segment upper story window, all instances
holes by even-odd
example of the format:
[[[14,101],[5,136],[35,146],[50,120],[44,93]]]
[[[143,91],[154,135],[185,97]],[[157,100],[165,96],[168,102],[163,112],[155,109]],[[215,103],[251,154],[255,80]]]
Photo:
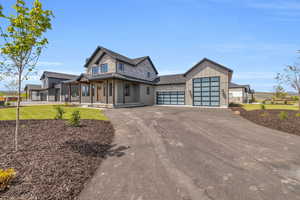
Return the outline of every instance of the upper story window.
[[[122,63],[118,63],[118,71],[122,71],[123,73],[124,69],[124,64]]]
[[[149,72],[147,72],[147,78],[150,78],[151,77],[151,73]]]
[[[96,67],[92,67],[92,75],[94,75],[99,74],[100,70],[100,67],[98,66],[94,66]]]
[[[109,72],[108,71],[108,65],[106,62],[105,64],[101,64],[101,73]]]

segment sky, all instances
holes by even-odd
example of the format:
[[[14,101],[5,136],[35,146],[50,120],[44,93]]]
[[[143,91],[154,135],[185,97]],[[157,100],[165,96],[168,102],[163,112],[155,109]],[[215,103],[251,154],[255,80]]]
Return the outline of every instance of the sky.
[[[131,58],[146,56],[150,56],[153,62],[161,75],[170,74],[184,73],[196,63],[205,57],[213,60],[232,69],[234,72],[232,81],[238,84],[249,84],[257,91],[273,91],[276,84],[274,77],[287,66],[299,62],[300,54],[296,53],[300,48],[300,0],[294,0],[109,0],[87,0],[83,1],[65,0],[41,0],[45,9],[54,11],[53,28],[45,34],[49,41],[48,47],[44,50],[37,67],[39,75],[45,70],[76,74],[84,73],[84,60],[89,57],[98,45],[103,46]],[[11,7],[15,0],[0,0],[0,4],[4,7],[6,13],[12,13]],[[35,76],[25,83],[39,83],[39,76]],[[5,89],[3,80],[0,84],[0,89]]]

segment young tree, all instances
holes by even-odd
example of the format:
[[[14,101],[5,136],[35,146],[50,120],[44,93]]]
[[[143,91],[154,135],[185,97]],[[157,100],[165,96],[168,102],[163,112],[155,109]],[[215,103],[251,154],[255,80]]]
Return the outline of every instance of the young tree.
[[[40,1],[38,0],[34,0],[32,7],[28,8],[24,0],[17,0],[14,6],[15,14],[10,15],[6,15],[2,12],[4,7],[0,6],[0,13],[1,23],[0,27],[2,43],[0,45],[0,50],[2,58],[3,58],[0,64],[0,76],[13,78],[17,82],[18,90],[18,98],[16,112],[16,125],[14,143],[16,152],[18,149],[18,136],[19,130],[20,108],[20,101],[22,81],[26,79],[34,70],[43,49],[48,44],[48,40],[44,36],[45,32],[51,28],[51,20],[53,16],[52,11],[44,10]]]
[[[292,66],[288,66],[285,68],[283,73],[278,73],[276,79],[280,82],[284,84],[286,84],[293,88],[297,93],[300,98],[300,66],[298,65],[294,65]],[[299,101],[299,111],[300,109],[300,99]]]
[[[274,87],[275,93],[274,97],[277,98],[282,99],[286,98],[287,94],[288,95],[285,91],[283,87],[280,85],[278,85]]]

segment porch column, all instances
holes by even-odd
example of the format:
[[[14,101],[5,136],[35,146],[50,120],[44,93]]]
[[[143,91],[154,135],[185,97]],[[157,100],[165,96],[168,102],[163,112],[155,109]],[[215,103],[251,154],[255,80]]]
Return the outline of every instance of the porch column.
[[[123,104],[125,104],[125,81],[123,79]]]
[[[93,84],[90,83],[89,86],[90,84],[90,99],[92,105],[93,103]]]
[[[71,102],[71,84],[69,84],[69,102]]]
[[[109,96],[108,91],[108,79],[106,82],[106,104],[108,104],[108,94]]]
[[[81,105],[81,98],[82,92],[81,89],[82,91],[81,83],[79,83],[79,102]]]
[[[115,105],[115,79],[113,79],[112,82],[113,96],[113,105]]]

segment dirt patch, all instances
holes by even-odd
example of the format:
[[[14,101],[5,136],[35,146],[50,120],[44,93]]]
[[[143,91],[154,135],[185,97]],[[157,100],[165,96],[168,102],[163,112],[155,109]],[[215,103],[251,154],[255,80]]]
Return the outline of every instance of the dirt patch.
[[[16,153],[12,153],[13,149],[14,121],[0,121],[0,133],[1,137],[0,144],[0,168],[14,168],[17,172],[17,177],[10,188],[6,191],[0,193],[0,199],[12,199],[16,200],[23,199],[29,200],[38,199],[49,199],[54,200],[62,199],[67,200],[76,199],[76,197],[82,190],[85,182],[91,177],[100,164],[102,160],[109,156],[122,156],[124,148],[112,144],[114,134],[114,130],[110,122],[94,120],[82,120],[82,126],[77,128],[66,125],[65,121],[57,120],[25,120],[21,122],[21,128],[19,138],[19,144],[20,150]]]
[[[240,115],[245,118],[257,124],[274,129],[293,134],[298,135],[300,135],[300,118],[295,115],[300,112],[298,111],[284,110],[260,110],[246,111],[245,109],[241,108],[232,108],[233,111],[240,111]],[[287,119],[281,119],[280,120],[279,115],[282,111],[286,112],[288,116]]]

